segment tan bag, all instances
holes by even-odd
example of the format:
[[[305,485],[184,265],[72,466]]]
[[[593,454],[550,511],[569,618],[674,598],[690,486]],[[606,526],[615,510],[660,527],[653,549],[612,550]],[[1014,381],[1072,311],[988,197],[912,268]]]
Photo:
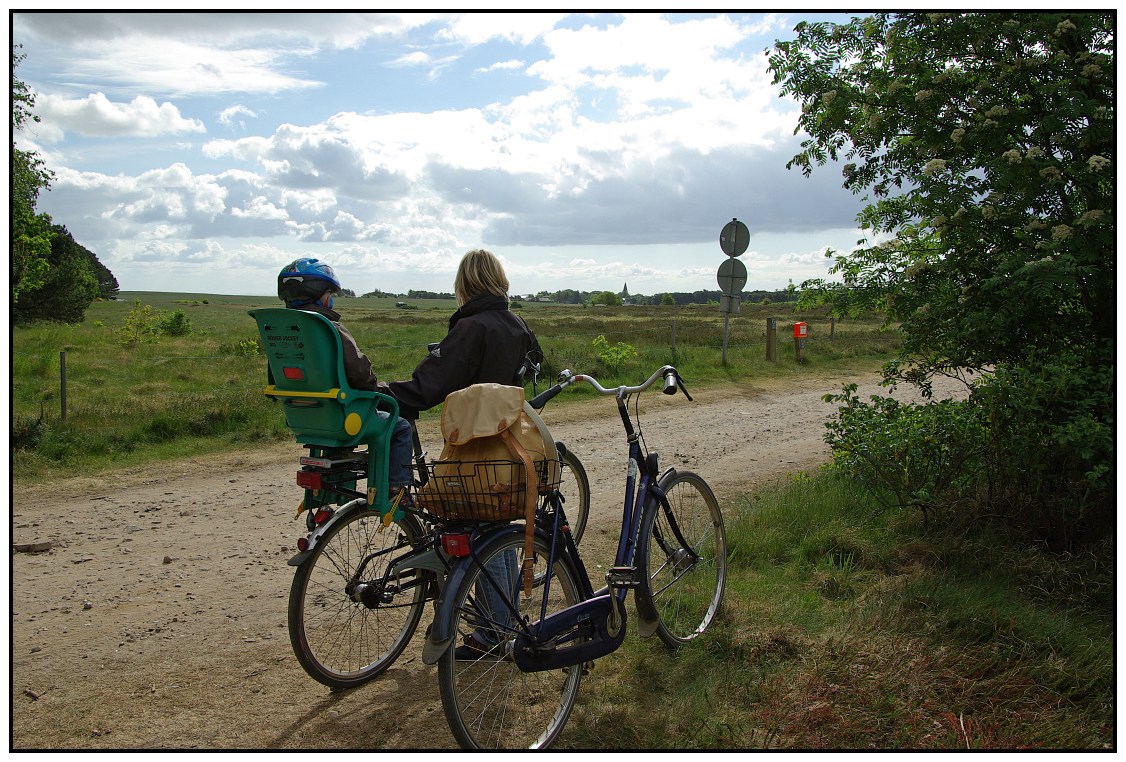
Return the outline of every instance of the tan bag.
[[[439,460],[432,464],[430,477],[415,498],[422,509],[448,520],[485,520],[506,521],[523,518],[527,526],[525,546],[525,592],[530,595],[535,506],[540,491],[559,486],[559,467],[554,442],[540,418],[525,401],[523,388],[490,383],[474,385],[448,395],[443,404],[441,428],[445,444]]]

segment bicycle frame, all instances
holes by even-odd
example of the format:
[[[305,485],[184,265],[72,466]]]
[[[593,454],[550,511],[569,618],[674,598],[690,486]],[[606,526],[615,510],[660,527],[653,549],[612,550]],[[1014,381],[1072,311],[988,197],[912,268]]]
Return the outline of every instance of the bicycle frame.
[[[665,497],[658,486],[658,459],[656,453],[643,454],[640,435],[635,429],[628,410],[628,400],[653,384],[658,377],[665,377],[665,394],[674,394],[678,386],[691,401],[674,367],[665,365],[639,386],[604,389],[594,377],[561,372],[559,382],[530,402],[537,410],[569,384],[584,380],[603,394],[614,394],[630,448],[621,527],[614,565],[607,574],[607,587],[593,591],[584,565],[568,533],[560,529],[560,516],[564,516],[557,492],[547,501],[554,509],[546,515],[537,515],[537,531],[548,547],[547,571],[543,581],[541,616],[535,624],[518,621],[514,633],[513,657],[521,671],[532,672],[578,665],[606,655],[620,647],[626,631],[624,600],[628,590],[639,586],[635,563],[641,522],[645,509],[652,499],[671,516],[673,533],[680,534]],[[579,573],[581,589],[579,602],[544,618],[552,580],[552,569],[559,554],[566,554]],[[422,661],[434,664],[452,643],[458,633],[452,631],[454,601],[440,597]],[[445,589],[455,591],[472,568],[483,568],[475,551],[453,566]],[[505,525],[476,537],[472,547],[484,548],[511,533],[525,531],[519,525]],[[638,605],[639,631],[645,636],[656,630],[658,619],[651,606]]]

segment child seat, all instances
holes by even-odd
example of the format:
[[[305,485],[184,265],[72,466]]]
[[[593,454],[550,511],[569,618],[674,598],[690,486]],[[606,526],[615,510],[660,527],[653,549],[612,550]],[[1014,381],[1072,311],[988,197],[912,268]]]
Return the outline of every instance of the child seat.
[[[280,308],[262,308],[248,311],[257,324],[268,363],[269,379],[263,393],[280,402],[288,426],[293,432],[297,442],[316,450],[347,449],[366,444],[368,460],[367,467],[368,503],[383,514],[389,510],[389,444],[392,429],[399,414],[396,399],[382,393],[350,388],[345,373],[340,335],[330,319],[314,312]],[[388,413],[387,417],[379,416],[379,411]]]

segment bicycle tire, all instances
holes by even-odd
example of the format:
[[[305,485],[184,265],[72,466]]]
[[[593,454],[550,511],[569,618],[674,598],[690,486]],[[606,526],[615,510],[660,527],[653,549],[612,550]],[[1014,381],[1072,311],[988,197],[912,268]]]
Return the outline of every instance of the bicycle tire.
[[[371,607],[352,599],[348,593],[348,584],[357,582],[380,583],[389,563],[425,540],[425,535],[417,519],[409,515],[380,530],[382,524],[378,513],[363,507],[346,516],[322,538],[310,556],[296,569],[290,591],[288,610],[288,625],[291,645],[300,664],[311,677],[332,688],[353,688],[372,680],[383,672],[401,655],[417,627],[423,612],[428,584],[419,584],[404,592],[395,593],[390,604]],[[371,560],[357,579],[358,569],[365,557],[377,551],[390,551]]]
[[[465,635],[476,627],[497,626],[477,587],[489,563],[510,551],[517,557],[517,570],[523,555],[524,536],[509,534],[490,542],[478,555],[482,565],[474,565],[455,590],[446,592],[456,596],[451,627],[458,637],[438,661],[439,686],[444,711],[454,737],[463,748],[546,748],[555,740],[565,725],[574,705],[583,671],[581,666],[537,672],[522,672],[511,657],[511,638],[503,638],[491,653],[479,653],[473,659],[457,660],[457,647]],[[577,571],[570,559],[558,558],[549,585],[548,615],[578,601],[581,588]],[[535,587],[530,598],[524,598],[518,576],[511,581],[521,614],[533,622],[539,621],[544,589],[542,582]],[[542,536],[536,538],[535,553],[537,567],[546,567],[547,543]],[[537,576],[542,579],[544,570],[536,568]],[[460,563],[474,563],[467,558]]]
[[[557,442],[557,447],[562,463],[560,493],[565,499],[564,508],[574,543],[578,545],[584,533],[590,506],[590,486],[586,472],[578,456]]]
[[[708,484],[694,472],[671,472],[658,483],[669,501],[669,509],[685,542],[681,542],[670,523],[670,518],[663,505],[655,499],[651,500],[642,521],[638,560],[640,583],[637,593],[640,607],[651,611],[657,617],[657,635],[669,646],[678,647],[701,635],[715,618],[722,602],[726,579],[726,536],[717,500]],[[692,553],[699,555],[693,564]]]

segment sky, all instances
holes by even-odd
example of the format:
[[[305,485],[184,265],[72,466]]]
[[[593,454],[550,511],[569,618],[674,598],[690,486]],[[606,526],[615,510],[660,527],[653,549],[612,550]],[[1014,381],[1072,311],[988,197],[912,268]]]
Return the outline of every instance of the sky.
[[[745,290],[773,290],[828,274],[827,248],[847,253],[863,235],[855,222],[864,200],[844,189],[837,167],[817,168],[809,178],[785,167],[804,136],[794,133],[800,108],[772,86],[766,51],[800,21],[848,19],[793,11],[698,13],[41,13],[11,12],[10,37],[26,57],[14,74],[35,92],[38,123],[14,137],[18,147],[38,151],[55,177],[38,205],[113,272],[123,291],[265,295],[275,293],[277,271],[295,257],[314,256],[333,266],[345,287],[357,292],[452,291],[457,262],[468,249],[487,248],[504,262],[514,295],[569,289],[650,294],[718,289],[722,228],[736,217],[750,229]]]

